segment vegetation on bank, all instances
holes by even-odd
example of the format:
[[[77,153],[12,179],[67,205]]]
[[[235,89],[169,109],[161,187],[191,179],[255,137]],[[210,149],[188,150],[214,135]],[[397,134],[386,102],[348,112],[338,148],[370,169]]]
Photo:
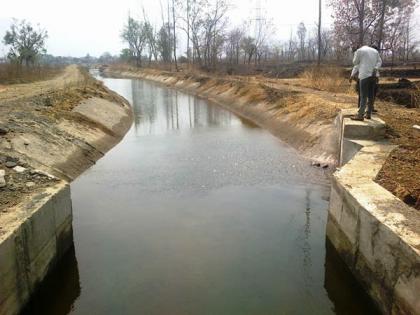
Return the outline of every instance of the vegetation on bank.
[[[157,25],[155,21],[151,22],[144,11],[139,18],[129,16],[120,36],[127,44],[127,48],[123,49],[120,56],[120,61],[131,62],[139,67],[154,64],[168,65],[173,69],[178,70],[180,61],[207,71],[219,71],[223,69],[229,73],[237,73],[245,68],[255,68],[260,71],[268,66],[273,67],[286,63],[307,63],[320,62],[348,64],[355,48],[364,45],[377,45],[384,60],[394,63],[398,61],[406,63],[420,57],[414,33],[412,18],[417,1],[411,0],[386,1],[380,0],[329,0],[328,3],[332,10],[333,26],[329,28],[323,26],[322,21],[321,1],[319,1],[318,23],[314,29],[308,29],[302,21],[286,42],[275,38],[276,33],[274,23],[262,15],[245,21],[237,25],[230,25],[228,17],[231,6],[228,0],[167,0],[161,10],[161,23]],[[181,45],[180,37],[186,41],[186,45]]]
[[[26,66],[19,66],[12,64],[4,63],[6,64],[0,64],[0,84],[12,84],[29,83],[37,81],[46,80],[51,79],[56,76],[62,72],[64,67],[62,66],[39,65],[30,67]]]
[[[357,96],[353,85],[351,86],[347,80],[342,79],[342,85],[337,86],[335,80],[329,80],[319,83],[309,70],[298,79],[283,79],[269,78],[262,76],[232,76],[196,71],[170,71],[151,69],[140,69],[134,66],[119,64],[113,64],[107,69],[103,68],[107,73],[122,74],[141,77],[145,75],[173,78],[183,82],[188,81],[199,83],[197,89],[210,89],[219,95],[234,89],[238,99],[245,96],[248,104],[267,104],[266,108],[259,106],[262,115],[267,114],[289,119],[295,123],[304,126],[315,126],[331,124],[341,108],[356,108]],[[418,108],[407,108],[385,101],[380,100],[375,104],[380,116],[388,125],[387,137],[391,143],[398,145],[398,148],[393,151],[378,175],[377,182],[396,196],[412,207],[420,210],[420,182],[415,175],[420,173],[419,131],[412,127],[420,121],[420,113]],[[334,72],[341,73],[340,69],[329,67],[321,71],[333,74]],[[315,141],[309,137],[308,141],[313,144],[318,143],[319,139]],[[287,134],[289,130],[283,130],[282,133]],[[327,138],[328,134],[323,134],[322,138]],[[316,89],[310,87],[316,85]],[[336,75],[341,78],[341,74]],[[241,99],[241,104],[245,101]]]
[[[0,84],[4,84],[27,83],[42,80],[50,79],[59,74],[63,68],[62,66],[53,66],[40,63],[42,55],[46,53],[45,42],[48,37],[47,31],[39,27],[35,28],[32,24],[24,20],[14,20],[9,29],[5,34],[3,38],[3,42],[9,49],[7,56],[8,63],[0,63]]]

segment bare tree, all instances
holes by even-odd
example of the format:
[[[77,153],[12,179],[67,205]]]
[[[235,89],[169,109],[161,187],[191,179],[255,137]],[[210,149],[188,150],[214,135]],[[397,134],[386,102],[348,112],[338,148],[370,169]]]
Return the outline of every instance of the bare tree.
[[[174,58],[175,66],[176,71],[180,70],[178,68],[176,52],[177,47],[176,44],[177,39],[176,36],[176,23],[175,6],[175,0],[172,0],[172,7],[173,31],[173,54]]]
[[[130,49],[133,53],[136,60],[136,64],[139,68],[141,65],[142,53],[146,43],[147,38],[143,22],[139,22],[129,16],[127,23],[124,27],[121,36],[128,44]]]
[[[319,5],[318,24],[318,52],[317,65],[320,66],[321,60],[322,41],[321,34],[322,16],[322,0],[319,0]]]
[[[202,45],[204,61],[204,65],[208,68],[215,68],[216,63],[218,54],[223,45],[222,39],[226,24],[226,14],[228,10],[228,3],[224,0],[216,0],[212,2],[208,1],[207,0],[205,14],[201,24],[202,30],[202,35],[201,37],[203,41]]]
[[[229,32],[227,36],[226,51],[226,56],[230,65],[238,65],[239,63],[241,44],[242,38],[244,37],[244,33],[243,28],[237,27]]]
[[[254,55],[256,50],[255,39],[249,36],[242,38],[241,43],[241,47],[244,52],[244,64],[246,63],[250,64],[252,59]]]
[[[172,59],[172,51],[173,53],[172,45],[173,41],[170,33],[168,33],[168,29],[167,25],[162,25],[162,26],[157,34],[156,45],[157,52],[158,52],[163,62],[168,63],[170,63]]]
[[[299,46],[300,44],[299,51],[299,59],[302,60],[304,59],[305,55],[305,43],[306,35],[307,31],[305,26],[303,22],[301,22],[298,27],[297,33],[299,40]]]
[[[8,54],[8,59],[15,62],[21,66],[24,61],[27,67],[28,66],[34,63],[39,55],[46,52],[45,45],[45,41],[48,36],[47,31],[40,29],[36,30],[32,25],[24,20],[20,21],[14,20],[10,28],[6,33],[3,39],[4,44],[11,47]]]
[[[151,62],[153,56],[156,62],[158,59],[158,53],[156,45],[156,40],[157,36],[156,36],[154,27],[152,25],[149,21],[145,11],[143,7],[144,28],[145,38],[146,38],[146,42],[148,49],[149,57],[148,55],[149,63],[150,66]]]

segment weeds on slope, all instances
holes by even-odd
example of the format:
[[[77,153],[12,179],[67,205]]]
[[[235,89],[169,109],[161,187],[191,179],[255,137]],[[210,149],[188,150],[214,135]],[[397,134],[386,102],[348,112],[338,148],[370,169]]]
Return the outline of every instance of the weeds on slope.
[[[63,66],[59,66],[41,65],[28,67],[26,66],[20,66],[13,64],[0,64],[0,84],[10,84],[29,83],[37,81],[46,80],[50,79],[56,76],[62,72],[64,68]]]

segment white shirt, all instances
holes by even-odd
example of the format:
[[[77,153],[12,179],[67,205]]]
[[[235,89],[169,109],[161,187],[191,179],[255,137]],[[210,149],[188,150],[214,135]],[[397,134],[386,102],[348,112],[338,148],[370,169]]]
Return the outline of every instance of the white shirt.
[[[362,80],[377,74],[376,73],[381,66],[382,62],[381,58],[377,50],[368,46],[363,46],[356,51],[353,60],[353,65],[354,65],[351,76],[354,76],[358,71],[358,79]]]

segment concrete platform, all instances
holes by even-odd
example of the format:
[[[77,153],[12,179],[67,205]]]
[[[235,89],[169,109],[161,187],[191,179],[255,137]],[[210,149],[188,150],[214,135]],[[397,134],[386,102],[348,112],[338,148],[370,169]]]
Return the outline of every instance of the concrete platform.
[[[378,140],[383,138],[385,134],[386,130],[386,125],[384,121],[377,117],[373,117],[369,120],[365,119],[364,121],[355,121],[348,118],[344,118],[344,123],[345,127],[343,131],[343,137],[348,138],[362,140]]]

